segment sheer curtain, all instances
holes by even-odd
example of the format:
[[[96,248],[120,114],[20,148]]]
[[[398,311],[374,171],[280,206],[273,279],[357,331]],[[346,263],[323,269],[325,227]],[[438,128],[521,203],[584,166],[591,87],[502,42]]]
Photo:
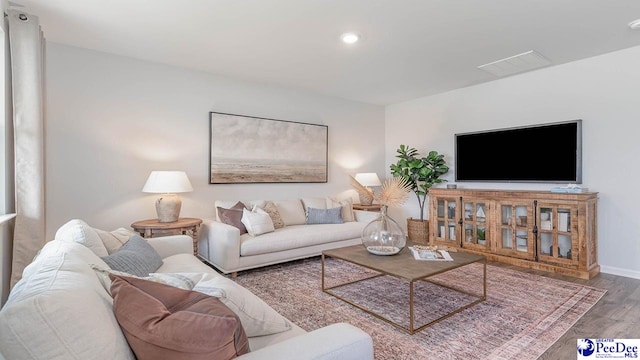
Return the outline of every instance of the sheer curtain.
[[[21,278],[24,267],[29,263],[45,242],[45,214],[44,203],[45,199],[44,158],[44,51],[45,42],[39,23],[38,17],[19,10],[9,9],[7,13],[10,47],[14,125],[15,193],[16,220],[14,230],[11,287]]]

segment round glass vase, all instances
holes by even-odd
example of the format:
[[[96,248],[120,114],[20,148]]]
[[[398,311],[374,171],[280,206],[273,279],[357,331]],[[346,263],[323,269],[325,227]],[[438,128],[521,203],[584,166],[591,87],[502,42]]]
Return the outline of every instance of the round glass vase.
[[[397,222],[387,215],[387,206],[382,206],[380,216],[366,225],[362,232],[361,239],[363,245],[368,252],[377,255],[394,255],[400,252],[406,246],[406,237],[403,230]]]

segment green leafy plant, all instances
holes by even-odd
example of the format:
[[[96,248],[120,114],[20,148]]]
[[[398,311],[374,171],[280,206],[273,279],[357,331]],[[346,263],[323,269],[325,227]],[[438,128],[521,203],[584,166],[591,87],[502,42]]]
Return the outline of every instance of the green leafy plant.
[[[396,158],[398,158],[397,163],[390,166],[391,173],[395,177],[400,177],[405,179],[410,185],[418,200],[420,211],[420,220],[424,222],[424,209],[428,192],[431,187],[435,184],[441,183],[447,181],[440,178],[449,171],[443,156],[436,151],[430,151],[427,156],[421,157],[416,149],[405,145],[401,145],[397,150]]]

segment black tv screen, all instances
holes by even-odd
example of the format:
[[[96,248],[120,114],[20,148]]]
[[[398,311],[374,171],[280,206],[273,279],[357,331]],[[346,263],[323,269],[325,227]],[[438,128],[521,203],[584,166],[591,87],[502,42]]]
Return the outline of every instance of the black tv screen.
[[[570,121],[469,133],[455,134],[455,173],[456,181],[519,182],[582,183],[581,166],[581,130],[582,120]]]

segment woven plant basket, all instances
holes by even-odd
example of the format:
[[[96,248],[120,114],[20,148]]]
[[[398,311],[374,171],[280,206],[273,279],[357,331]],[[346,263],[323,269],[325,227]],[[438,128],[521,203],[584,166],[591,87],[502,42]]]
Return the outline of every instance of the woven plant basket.
[[[429,221],[427,220],[422,221],[418,219],[414,219],[410,217],[407,220],[407,233],[409,240],[413,242],[427,244],[429,241],[429,236],[428,232],[429,228]]]

